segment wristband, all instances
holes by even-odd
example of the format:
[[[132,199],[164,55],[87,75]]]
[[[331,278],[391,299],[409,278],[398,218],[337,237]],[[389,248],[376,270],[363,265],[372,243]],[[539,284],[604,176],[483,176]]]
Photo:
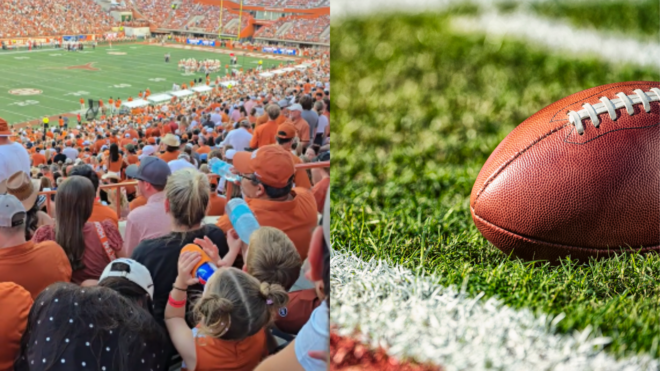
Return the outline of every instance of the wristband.
[[[180,291],[187,292],[187,289],[185,289],[179,288],[174,285],[173,284],[172,288]]]
[[[171,295],[170,295],[168,299],[168,304],[173,307],[176,308],[180,308],[184,307],[186,303],[186,299],[184,299],[180,301],[174,300]]]

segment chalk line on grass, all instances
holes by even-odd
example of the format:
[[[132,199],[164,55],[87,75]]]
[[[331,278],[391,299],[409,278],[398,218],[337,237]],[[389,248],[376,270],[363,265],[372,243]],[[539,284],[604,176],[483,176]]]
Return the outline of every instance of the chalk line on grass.
[[[512,309],[495,298],[484,299],[482,294],[471,298],[460,290],[439,286],[435,276],[422,274],[378,260],[361,261],[353,252],[334,251],[331,261],[331,321],[341,336],[356,336],[358,340],[375,347],[381,346],[387,349],[389,354],[400,359],[412,358],[420,362],[430,362],[442,366],[447,370],[476,370],[495,369],[520,371],[539,370],[660,370],[660,361],[644,355],[618,360],[602,349],[611,339],[599,335],[590,328],[565,335],[556,332],[555,327],[564,316],[534,315],[529,309]]]

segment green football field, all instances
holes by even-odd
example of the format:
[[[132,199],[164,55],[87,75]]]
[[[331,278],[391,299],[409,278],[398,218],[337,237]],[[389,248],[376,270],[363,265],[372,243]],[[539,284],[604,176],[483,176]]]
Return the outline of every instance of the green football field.
[[[229,64],[229,54],[138,44],[123,44],[110,47],[87,48],[82,52],[68,52],[64,50],[35,50],[31,52],[0,52],[0,116],[12,124],[25,122],[47,116],[52,116],[80,110],[80,98],[97,100],[101,99],[107,104],[108,98],[121,98],[124,103],[129,96],[137,100],[139,92],[149,88],[153,94],[171,90],[173,84],[189,83],[192,78],[204,77],[203,72],[187,76],[184,71],[177,70],[177,64],[180,59],[194,58],[198,60],[207,59],[219,59],[222,67],[220,73],[225,74],[224,65]],[[238,63],[245,69],[256,68],[259,58],[238,56]],[[264,69],[278,65],[283,62],[270,59],[262,58]],[[164,63],[164,55],[169,52],[171,56],[170,63]],[[217,72],[210,75],[215,80]]]
[[[365,260],[374,258],[439,275],[439,285],[463,287],[469,296],[496,297],[515,309],[566,316],[557,326],[560,334],[588,328],[611,339],[606,351],[618,357],[644,353],[660,358],[660,255],[626,255],[613,259],[582,264],[568,260],[556,267],[544,262],[526,262],[505,256],[479,233],[472,220],[469,207],[470,193],[479,171],[497,145],[519,124],[536,112],[559,99],[584,89],[613,82],[641,80],[659,81],[658,67],[613,63],[587,55],[552,50],[514,36],[489,37],[479,32],[456,32],[451,25],[454,18],[476,16],[482,11],[476,5],[415,15],[387,14],[332,21],[332,64],[334,139],[332,184],[333,194],[332,214],[334,247],[351,251]],[[561,10],[576,7],[584,28],[613,30],[633,38],[658,40],[658,2],[649,1],[613,1],[607,4],[618,11],[603,12],[598,2],[581,2],[577,5],[565,0],[554,8],[545,1],[542,15],[566,20]],[[628,20],[638,14],[651,14],[633,22]]]

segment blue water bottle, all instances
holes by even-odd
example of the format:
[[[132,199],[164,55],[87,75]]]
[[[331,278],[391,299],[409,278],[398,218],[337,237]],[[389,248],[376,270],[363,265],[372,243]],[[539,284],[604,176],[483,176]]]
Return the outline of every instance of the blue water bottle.
[[[231,172],[232,165],[229,164],[217,158],[212,158],[209,163],[211,172],[215,174],[225,178],[228,182],[234,182],[238,180],[238,178],[235,174]]]
[[[229,216],[229,218],[234,229],[237,233],[240,239],[247,244],[249,243],[249,239],[252,233],[257,230],[260,226],[255,216],[249,208],[245,200],[238,198],[234,198],[229,201],[226,206],[226,211]]]

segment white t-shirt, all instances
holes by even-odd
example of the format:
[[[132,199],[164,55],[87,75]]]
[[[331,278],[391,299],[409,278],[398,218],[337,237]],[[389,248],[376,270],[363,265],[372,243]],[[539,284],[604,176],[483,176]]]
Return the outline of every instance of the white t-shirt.
[[[235,151],[245,151],[245,148],[249,147],[252,136],[246,129],[241,127],[237,129],[230,131],[225,139],[220,146],[231,145]]]
[[[319,115],[319,118],[317,126],[316,134],[323,134],[325,131],[325,129],[328,125],[329,124],[328,119],[325,115]]]
[[[22,171],[29,175],[30,173],[30,157],[26,149],[18,143],[14,142],[6,145],[0,145],[0,182],[8,178],[15,173],[19,171]]]
[[[329,353],[329,310],[325,301],[313,311],[308,321],[299,332],[295,342],[295,353],[298,361],[305,371],[326,371],[328,366],[324,361],[311,358],[308,354],[309,351],[325,351]]]

